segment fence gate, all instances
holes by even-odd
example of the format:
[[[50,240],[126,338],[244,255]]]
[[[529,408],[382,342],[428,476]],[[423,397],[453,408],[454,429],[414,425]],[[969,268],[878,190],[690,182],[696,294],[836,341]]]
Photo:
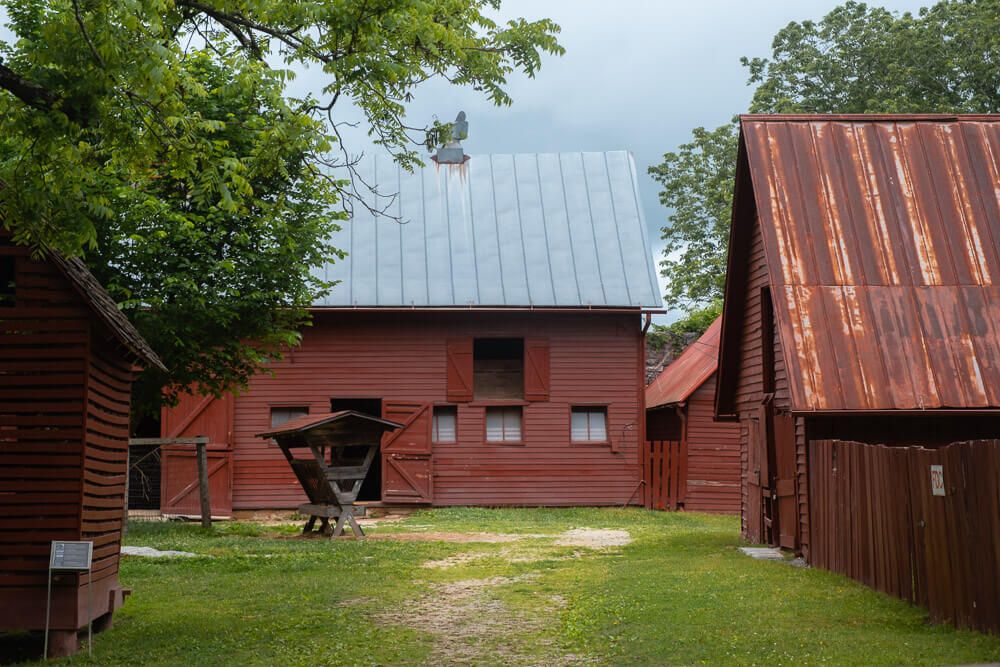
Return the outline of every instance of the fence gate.
[[[646,442],[648,481],[649,486],[646,496],[646,505],[647,509],[670,510],[676,510],[682,497],[682,461],[681,442],[675,441],[654,440]]]

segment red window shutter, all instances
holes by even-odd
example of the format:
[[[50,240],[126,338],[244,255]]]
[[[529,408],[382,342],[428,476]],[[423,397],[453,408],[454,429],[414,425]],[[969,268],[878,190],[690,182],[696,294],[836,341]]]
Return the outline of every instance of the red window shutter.
[[[453,402],[467,402],[473,400],[473,338],[463,338],[461,339],[447,339],[447,400]]]
[[[549,342],[547,338],[526,338],[524,342],[525,362],[524,379],[525,385],[524,389],[525,399],[529,401],[548,401],[550,394],[550,365]]]

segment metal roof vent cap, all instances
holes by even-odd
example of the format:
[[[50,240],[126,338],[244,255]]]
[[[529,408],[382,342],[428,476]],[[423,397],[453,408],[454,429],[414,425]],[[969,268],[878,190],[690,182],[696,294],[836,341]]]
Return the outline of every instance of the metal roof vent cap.
[[[469,125],[466,119],[466,115],[464,111],[460,111],[452,126],[449,140],[445,142],[443,146],[439,147],[436,154],[432,158],[437,164],[463,164],[471,158],[464,153],[461,141],[468,137],[468,129]]]

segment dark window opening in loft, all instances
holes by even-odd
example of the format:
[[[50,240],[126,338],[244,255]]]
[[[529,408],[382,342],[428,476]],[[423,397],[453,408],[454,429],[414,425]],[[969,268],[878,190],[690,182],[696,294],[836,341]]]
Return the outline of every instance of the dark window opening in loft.
[[[473,353],[474,361],[473,366],[474,400],[507,400],[524,398],[524,344],[522,339],[497,338],[495,339],[475,339]]]
[[[13,307],[15,304],[15,295],[16,291],[15,278],[15,257],[0,257],[0,307]]]

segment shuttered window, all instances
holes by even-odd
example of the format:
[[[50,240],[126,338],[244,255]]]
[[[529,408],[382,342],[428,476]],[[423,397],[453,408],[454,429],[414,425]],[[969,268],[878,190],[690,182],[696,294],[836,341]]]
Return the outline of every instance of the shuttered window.
[[[457,410],[456,406],[438,406],[433,409],[432,432],[432,441],[436,443],[455,443],[457,440]]]
[[[550,364],[549,341],[545,338],[526,338],[524,342],[524,398],[529,401],[548,401],[550,394]]]
[[[515,407],[486,407],[486,441],[491,442],[522,442],[522,409],[519,405]]]
[[[573,407],[571,411],[571,438],[573,442],[607,442],[607,407]]]
[[[446,392],[448,401],[459,403],[473,401],[473,338],[467,338],[447,339],[446,346],[446,377],[447,383]]]
[[[280,426],[289,421],[309,414],[309,407],[275,407],[271,408],[270,423],[272,428]]]

